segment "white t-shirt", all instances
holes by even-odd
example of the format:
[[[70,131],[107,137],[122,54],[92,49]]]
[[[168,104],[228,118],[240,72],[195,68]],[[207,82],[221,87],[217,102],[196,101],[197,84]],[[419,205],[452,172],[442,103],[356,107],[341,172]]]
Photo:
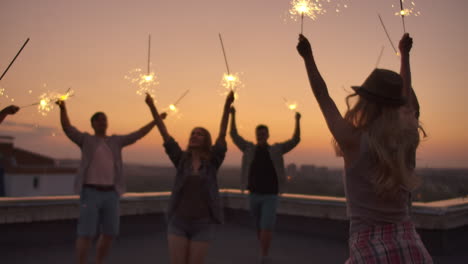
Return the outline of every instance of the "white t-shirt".
[[[104,139],[99,142],[99,143],[93,156],[93,158],[87,171],[85,183],[89,184],[106,185],[114,185],[115,170],[114,167],[114,160],[112,152],[108,145],[106,143]]]

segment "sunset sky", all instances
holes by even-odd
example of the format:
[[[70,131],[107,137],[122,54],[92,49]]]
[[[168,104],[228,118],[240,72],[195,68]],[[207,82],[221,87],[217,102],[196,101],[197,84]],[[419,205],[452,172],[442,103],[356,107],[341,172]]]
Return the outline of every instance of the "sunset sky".
[[[231,71],[240,73],[245,86],[239,90],[239,99],[235,102],[239,132],[247,139],[254,140],[254,127],[261,122],[270,128],[270,143],[286,140],[292,136],[294,125],[294,113],[286,107],[283,98],[297,102],[302,116],[302,142],[285,157],[288,163],[341,167],[343,162],[333,154],[331,136],[309,86],[303,62],[295,49],[301,22],[291,20],[288,13],[291,0],[201,0],[197,1],[129,0],[1,0],[0,5],[0,72],[6,68],[27,37],[31,40],[0,83],[8,97],[0,96],[0,108],[12,103],[22,106],[37,102],[40,95],[48,91],[64,91],[71,86],[76,95],[67,102],[71,122],[80,130],[92,132],[89,119],[95,111],[105,111],[109,120],[109,134],[124,134],[136,130],[152,119],[143,97],[136,94],[136,88],[123,78],[131,69],[147,67],[147,35],[152,34],[151,65],[160,83],[156,88],[156,104],[160,110],[172,103],[186,90],[191,90],[179,105],[180,115],[169,115],[166,124],[170,133],[185,148],[191,128],[201,125],[209,129],[213,137],[217,137],[224,98],[220,81],[226,69],[217,33],[222,33]],[[468,167],[468,90],[466,86],[468,79],[468,25],[466,17],[468,0],[437,1],[433,0],[415,0],[416,10],[421,12],[420,16],[410,16],[405,19],[407,30],[414,39],[411,62],[414,87],[421,105],[421,120],[429,136],[421,144],[417,158],[419,167]],[[344,97],[351,92],[350,85],[360,85],[375,66],[383,45],[384,51],[379,67],[399,71],[399,58],[394,53],[377,17],[379,12],[396,46],[403,33],[401,18],[395,15],[399,1],[389,0],[331,0],[326,12],[315,21],[304,19],[304,35],[309,38],[320,70],[327,83],[331,95],[343,114],[346,109]],[[58,108],[43,116],[39,114],[36,107],[23,108],[0,125],[0,135],[15,136],[15,146],[57,158],[79,158],[80,150],[65,137],[60,127]],[[169,161],[162,148],[162,139],[155,128],[147,137],[124,150],[124,161],[150,165],[168,165]],[[240,165],[241,154],[228,136],[228,152],[225,165]],[[340,13],[335,12],[333,4],[341,4]]]

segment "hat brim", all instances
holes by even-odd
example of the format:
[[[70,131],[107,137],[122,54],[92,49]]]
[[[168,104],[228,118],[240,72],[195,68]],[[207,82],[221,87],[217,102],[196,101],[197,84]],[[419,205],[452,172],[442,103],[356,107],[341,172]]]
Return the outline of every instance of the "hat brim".
[[[402,97],[398,98],[394,98],[382,96],[371,92],[361,86],[351,86],[351,87],[358,95],[363,97],[368,100],[374,102],[384,105],[393,106],[402,106],[406,104],[406,99]]]

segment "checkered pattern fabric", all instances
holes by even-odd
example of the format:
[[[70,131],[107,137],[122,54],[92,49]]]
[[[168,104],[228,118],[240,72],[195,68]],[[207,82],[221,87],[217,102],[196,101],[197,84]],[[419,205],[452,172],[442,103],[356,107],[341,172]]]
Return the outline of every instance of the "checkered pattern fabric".
[[[358,232],[352,234],[349,240],[349,249],[350,257],[345,264],[433,264],[432,259],[416,231],[413,223],[408,221],[396,224],[389,224],[376,226],[370,229]]]

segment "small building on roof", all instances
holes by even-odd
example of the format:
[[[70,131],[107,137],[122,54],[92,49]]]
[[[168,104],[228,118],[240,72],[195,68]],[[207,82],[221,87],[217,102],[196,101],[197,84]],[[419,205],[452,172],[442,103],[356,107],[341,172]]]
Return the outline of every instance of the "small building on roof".
[[[8,136],[0,136],[0,196],[16,197],[27,196],[41,196],[66,195],[73,194],[73,184],[77,169],[68,167],[61,167],[59,163],[56,159],[40,154],[19,148],[14,146],[14,137]]]

